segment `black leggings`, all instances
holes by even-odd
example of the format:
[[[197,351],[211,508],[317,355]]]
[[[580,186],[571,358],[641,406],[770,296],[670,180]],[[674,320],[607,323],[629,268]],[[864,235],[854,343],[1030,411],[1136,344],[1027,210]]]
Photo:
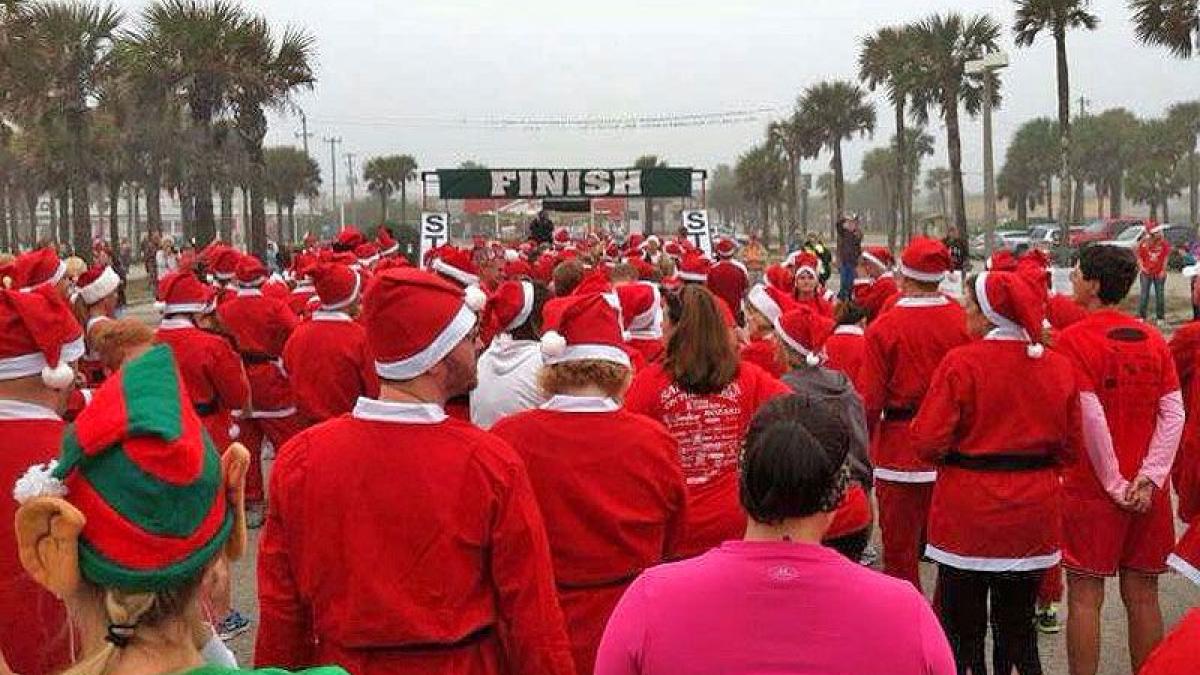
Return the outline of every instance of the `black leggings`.
[[[965,674],[969,670],[974,675],[987,675],[985,641],[988,625],[990,596],[990,615],[993,634],[993,670],[998,675],[1009,675],[1015,667],[1020,675],[1042,675],[1034,622],[1037,591],[1044,570],[1020,572],[988,572],[959,569],[941,564],[938,576],[938,614],[955,657],[959,675]]]
[[[822,544],[837,551],[854,563],[859,563],[870,539],[871,527],[869,526],[862,530],[823,541]]]

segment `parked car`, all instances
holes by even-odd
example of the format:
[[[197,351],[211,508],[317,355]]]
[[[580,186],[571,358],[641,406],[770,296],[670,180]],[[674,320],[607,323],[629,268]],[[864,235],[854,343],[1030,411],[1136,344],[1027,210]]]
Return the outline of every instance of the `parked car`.
[[[1136,218],[1110,218],[1106,219],[1097,219],[1089,222],[1078,232],[1071,235],[1070,245],[1074,247],[1081,247],[1092,243],[1115,240],[1127,229],[1137,226],[1144,226],[1144,220]]]
[[[1031,230],[1030,241],[1030,247],[1046,250],[1051,250],[1056,248],[1060,245],[1061,237],[1061,226],[1051,223],[1050,224],[1034,226]],[[1084,230],[1084,226],[1071,226],[1069,229],[1070,235],[1073,237]]]
[[[1192,228],[1181,225],[1165,224],[1163,234],[1172,249],[1182,246],[1189,247],[1196,242],[1196,235]],[[1125,228],[1115,239],[1099,242],[1103,244],[1124,248],[1133,249],[1145,233],[1145,226],[1139,225],[1134,227]]]

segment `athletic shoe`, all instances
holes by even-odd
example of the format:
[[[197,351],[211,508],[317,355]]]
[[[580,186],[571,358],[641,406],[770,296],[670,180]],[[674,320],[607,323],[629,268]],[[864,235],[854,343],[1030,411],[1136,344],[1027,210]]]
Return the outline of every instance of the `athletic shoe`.
[[[880,558],[877,550],[873,545],[869,544],[864,548],[859,561],[861,565],[870,567],[876,564]]]
[[[1056,603],[1052,603],[1046,606],[1038,608],[1036,613],[1035,622],[1036,627],[1039,632],[1047,634],[1056,634],[1061,631],[1062,625],[1059,619]]]
[[[242,615],[236,610],[232,610],[228,616],[227,616],[215,626],[216,633],[218,638],[223,641],[227,641],[245,632],[249,629],[251,623],[249,619]]]
[[[257,529],[263,526],[265,518],[266,505],[263,503],[246,504],[246,523],[248,529]]]

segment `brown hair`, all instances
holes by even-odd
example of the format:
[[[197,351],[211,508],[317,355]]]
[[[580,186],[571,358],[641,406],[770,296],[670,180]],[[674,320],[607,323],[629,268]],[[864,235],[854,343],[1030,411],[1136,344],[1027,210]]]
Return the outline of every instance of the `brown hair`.
[[[636,282],[639,278],[638,271],[631,265],[627,263],[620,263],[613,266],[609,274],[610,280],[613,284],[624,282]]]
[[[544,306],[550,295],[549,289],[544,284],[534,281],[529,281],[533,288],[533,304],[529,316],[525,322],[513,329],[510,333],[513,339],[518,340],[535,341],[540,339],[542,333],[543,311]]]
[[[555,296],[562,297],[569,295],[583,280],[585,271],[583,265],[576,260],[567,260],[556,266],[553,271],[552,276]]]
[[[127,318],[101,322],[96,325],[89,337],[93,350],[98,354],[105,368],[110,371],[117,371],[129,357],[132,351],[150,346],[154,339],[154,331],[137,319]]]
[[[590,359],[562,363],[544,366],[539,372],[538,384],[544,395],[549,397],[582,387],[593,385],[600,387],[609,398],[618,398],[623,394],[631,374],[628,367],[606,360]]]
[[[738,372],[739,358],[730,339],[729,331],[715,297],[703,286],[694,285],[683,288],[680,294],[681,313],[668,341],[664,368],[675,383],[688,393],[702,395],[717,393],[732,381]]]

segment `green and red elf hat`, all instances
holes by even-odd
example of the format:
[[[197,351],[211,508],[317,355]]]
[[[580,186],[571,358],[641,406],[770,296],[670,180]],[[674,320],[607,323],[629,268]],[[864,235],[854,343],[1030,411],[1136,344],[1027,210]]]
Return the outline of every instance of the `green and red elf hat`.
[[[128,364],[96,392],[90,405],[65,432],[60,458],[51,473],[66,486],[66,499],[83,513],[87,521],[80,535],[80,567],[84,577],[97,585],[139,591],[154,591],[175,587],[197,576],[219,551],[235,526],[235,509],[229,504],[223,484],[219,454],[188,401],[171,349],[159,344]]]

